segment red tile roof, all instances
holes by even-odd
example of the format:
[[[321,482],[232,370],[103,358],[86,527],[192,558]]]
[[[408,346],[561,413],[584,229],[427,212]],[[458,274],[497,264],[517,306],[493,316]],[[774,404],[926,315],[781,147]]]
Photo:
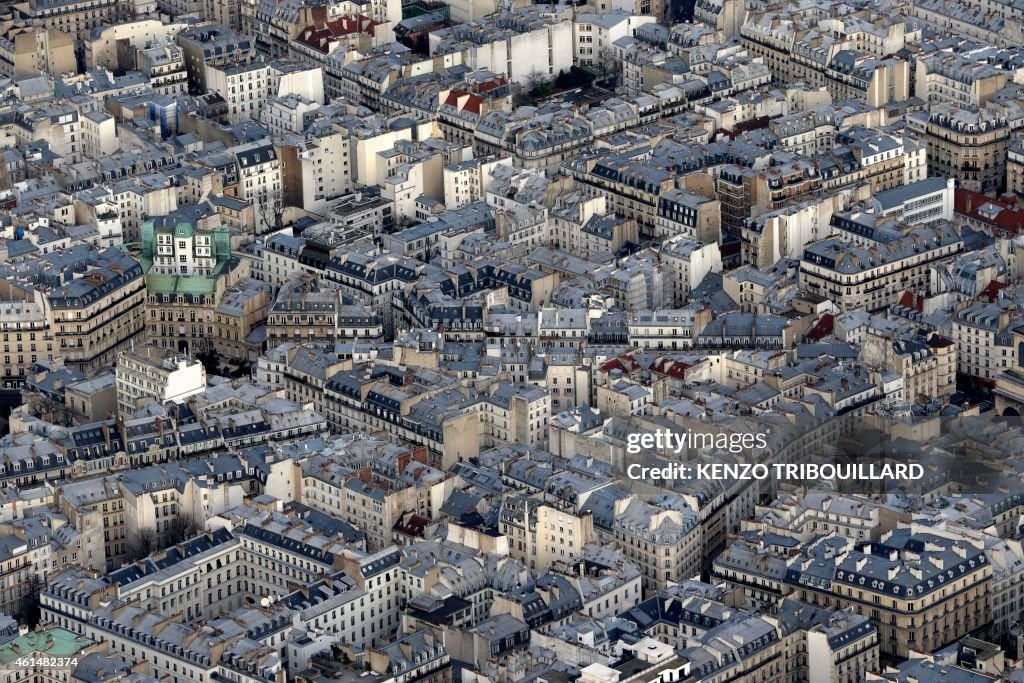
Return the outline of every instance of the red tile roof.
[[[985,288],[981,293],[981,297],[989,299],[990,301],[994,301],[998,296],[998,292],[1002,289],[1006,288],[1008,285],[993,279]]]
[[[659,358],[651,367],[652,372],[681,380],[685,379],[686,371],[694,365],[682,361],[668,358]]]
[[[449,93],[444,104],[476,114],[480,114],[483,102],[483,98],[478,95],[458,90],[454,90]],[[460,107],[460,99],[463,101]]]
[[[818,341],[832,333],[834,322],[834,316],[831,314],[825,314],[806,335],[809,340]]]
[[[915,310],[919,312],[923,312],[923,306],[924,298],[916,294],[911,290],[907,290],[902,295],[899,301],[899,305],[905,308]]]
[[[336,42],[342,37],[361,33],[373,36],[377,23],[365,17],[359,16],[344,16],[335,20],[326,22],[323,26],[312,25],[302,29],[295,40],[324,54],[328,54],[332,43]]]
[[[994,199],[979,193],[964,189],[957,188],[954,195],[954,212],[992,227],[995,233],[1004,236],[1015,236],[1024,230],[1024,209],[1017,203],[1017,197],[1012,195]],[[999,210],[990,212],[979,210],[983,207]]]

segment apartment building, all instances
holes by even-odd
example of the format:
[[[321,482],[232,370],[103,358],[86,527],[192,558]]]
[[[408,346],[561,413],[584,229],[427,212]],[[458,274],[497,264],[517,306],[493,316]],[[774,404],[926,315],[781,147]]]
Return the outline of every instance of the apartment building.
[[[1007,164],[1006,188],[1008,192],[1021,193],[1024,189],[1024,139],[1018,139],[1008,144],[1007,149]]]
[[[146,269],[146,338],[150,344],[184,353],[206,351],[215,347],[215,313],[226,291],[242,282],[248,273],[248,264],[231,255],[229,231],[225,228],[206,229],[202,218],[187,212],[181,211],[147,220],[142,226],[142,267]]]
[[[53,359],[53,339],[44,309],[34,301],[14,300],[0,301],[0,333],[3,339],[3,366],[1,382],[4,387],[15,388],[21,386],[29,369],[40,359]]]
[[[681,236],[706,244],[717,243],[721,237],[721,205],[718,200],[684,189],[671,189],[659,195],[657,214],[654,221],[653,237],[667,240]]]
[[[922,224],[926,225],[940,221],[953,221],[955,181],[953,178],[930,177],[926,179],[909,183],[900,187],[874,194],[873,199],[878,203],[880,215],[894,219],[908,225]]]
[[[854,127],[837,134],[837,146],[830,151],[817,155],[816,164],[820,171],[823,189],[831,191],[868,184],[872,193],[878,193],[924,179],[928,176],[925,157],[928,145],[908,135],[898,135],[882,133],[867,127]]]
[[[353,188],[354,166],[346,128],[332,122],[314,120],[295,132],[303,135],[302,140],[291,143],[290,138],[281,142],[277,148],[281,161],[282,200],[286,206],[300,206],[308,211],[326,216],[329,205],[334,212],[343,213],[338,200],[349,194]],[[339,220],[339,224],[350,224],[348,220]]]
[[[205,83],[209,91],[216,92],[228,103],[228,120],[233,123],[251,120],[260,120],[266,104],[270,99],[280,96],[290,96],[301,97],[311,103],[322,104],[324,97],[324,91],[322,70],[318,67],[310,67],[299,62],[253,60],[220,65],[206,64]]]
[[[954,540],[927,533],[912,533],[910,529],[897,529],[876,542],[848,548],[840,546],[831,557],[808,559],[806,550],[787,570],[785,581],[802,601],[819,606],[850,608],[871,620],[878,632],[880,654],[906,658],[911,650],[935,651],[985,626],[991,617],[991,593],[992,568],[980,544],[965,540]],[[837,539],[825,539],[820,543],[835,546]]]
[[[168,217],[160,216],[144,223],[142,228],[143,257],[152,261],[148,273],[159,275],[188,275],[207,276],[214,275],[230,255],[229,231],[223,228],[203,229],[192,222],[175,220],[173,216]]]
[[[703,543],[699,519],[680,496],[672,496],[651,500],[615,491],[598,491],[591,494],[580,509],[580,513],[590,512],[602,538],[617,541],[627,558],[639,567],[643,576],[642,585],[646,595],[663,591],[670,583],[678,583],[699,574]]]
[[[124,501],[116,475],[76,482],[64,482],[54,487],[54,495],[58,509],[81,534],[88,547],[92,548],[95,560],[83,564],[84,568],[107,572],[124,564],[128,557],[129,544],[133,541],[128,538],[125,522]]]
[[[273,231],[279,228],[283,211],[281,162],[274,146],[267,139],[242,145],[232,148],[231,153],[238,168],[238,180],[235,196],[253,205],[256,220],[253,229],[257,235]]]
[[[188,75],[189,93],[196,95],[202,95],[209,91],[207,80],[207,67],[226,66],[235,63],[244,63],[254,60],[256,53],[256,47],[253,38],[237,33],[226,25],[211,23],[188,28],[177,33],[176,42],[183,49],[185,65]]]
[[[800,161],[780,167],[772,167],[759,171],[735,164],[727,164],[720,169],[716,179],[716,191],[721,204],[721,226],[724,233],[738,236],[752,216],[813,198],[819,194],[825,180],[818,164],[807,161]]]
[[[480,412],[476,404],[481,398],[473,392],[466,394],[454,389],[438,373],[425,370],[390,373],[386,370],[363,369],[338,372],[327,381],[324,391],[324,402],[327,419],[334,430],[382,430],[415,445],[427,447],[432,457],[439,458],[445,468],[479,453],[481,433]]]
[[[958,186],[965,189],[983,193],[1000,190],[1006,184],[1007,152],[1011,130],[1006,115],[988,106],[978,109],[972,109],[954,104],[941,104],[931,107],[927,115],[922,115],[913,122],[923,129],[928,148],[928,175],[956,179]]]
[[[464,161],[447,165],[443,170],[444,196],[444,204],[447,209],[456,209],[480,201],[486,200],[486,189],[490,184],[492,175],[497,167],[502,166],[512,167],[512,158],[500,158],[495,156]]]
[[[881,40],[865,40],[854,34],[843,36],[831,19],[821,20],[811,15],[800,17],[783,10],[772,9],[752,15],[739,30],[743,46],[754,56],[762,57],[771,69],[775,81],[783,83],[803,82],[815,87],[825,87],[836,101],[857,100],[874,107],[907,100],[910,96],[911,71],[907,60],[891,56],[903,48],[905,33],[901,30]],[[821,45],[800,34],[812,34],[820,27],[838,39]],[[890,46],[892,50],[884,50],[883,45]]]
[[[777,612],[783,598],[794,591],[784,580],[787,570],[786,560],[777,552],[762,541],[745,537],[741,537],[727,545],[724,551],[714,558],[710,572],[711,580],[716,584],[720,583],[730,589],[738,591],[743,597],[745,603],[771,614]]]
[[[809,200],[762,213],[745,221],[739,233],[741,240],[741,262],[762,269],[769,269],[782,259],[798,259],[805,245],[828,234],[828,226],[833,210],[844,205],[847,198],[841,193],[836,196]]]
[[[784,659],[784,681],[827,680],[839,683],[854,683],[864,680],[870,673],[878,670],[879,660],[878,630],[870,620],[852,610],[835,611],[820,608],[792,599],[786,599],[782,603],[776,616],[769,620],[777,624],[782,635]]]
[[[31,0],[26,7],[26,13],[34,25],[50,30],[55,30],[68,35],[74,40],[77,49],[81,49],[94,28],[112,25],[129,18],[130,5],[112,0],[73,0],[69,2],[46,0]]]
[[[185,94],[187,90],[187,72],[185,67],[183,50],[172,42],[165,44],[155,44],[136,51],[136,66],[148,79],[151,86],[157,92],[172,98]]]
[[[806,291],[824,296],[844,311],[867,307],[870,311],[885,308],[896,302],[906,290],[927,291],[930,285],[930,267],[961,252],[964,244],[951,225],[943,224],[930,227],[913,228],[903,236],[884,243],[866,248],[842,239],[828,238],[806,246],[800,265],[800,286]]]
[[[83,246],[64,253],[61,258],[79,263],[78,277],[64,284],[54,283],[43,288],[43,304],[46,308],[53,349],[47,342],[46,355],[59,354],[69,367],[84,370],[110,365],[120,349],[137,337],[143,328],[145,282],[141,265],[133,258],[112,250],[99,251]],[[38,356],[43,357],[43,346],[39,345]],[[16,342],[18,335],[16,331],[10,339]],[[31,342],[31,331],[26,338]],[[57,267],[55,261],[49,268]]]
[[[236,588],[235,580],[242,574],[242,561],[238,540],[225,527],[184,540],[172,547],[155,551],[152,555],[110,572],[107,578],[117,589],[117,597],[127,601],[133,601],[145,609],[169,615],[180,615],[185,624],[203,618],[210,619],[243,606],[245,594]]]
[[[659,252],[659,258],[665,269],[665,274],[671,294],[670,304],[674,306],[685,304],[688,300],[689,295],[704,279],[710,273],[722,273],[722,260],[718,240],[707,242],[699,242],[679,234],[662,242]]]
[[[970,54],[959,54],[949,51],[938,51],[916,61],[915,93],[917,97],[930,103],[949,103],[966,107],[981,107],[987,104],[992,98],[1012,77],[1012,73],[991,64],[978,61]]]
[[[0,23],[0,75],[17,80],[42,74],[48,74],[56,78],[75,73],[77,69],[74,38],[60,30],[41,27],[34,27],[18,21],[6,20]]]
[[[71,571],[58,577],[47,588],[41,599],[43,614],[48,621],[59,624],[75,634],[106,643],[111,651],[142,658],[151,663],[152,671],[166,677],[184,676],[195,680],[207,680],[216,676],[224,676],[240,683],[276,683],[282,663],[272,648],[250,639],[242,628],[213,647],[213,637],[200,629],[174,621],[167,616],[115,598],[112,587],[104,581]],[[258,652],[260,657],[252,657],[252,652]],[[129,655],[134,648],[136,655]]]
[[[503,497],[499,521],[499,531],[508,537],[510,556],[520,560],[532,569],[545,573],[557,562],[571,562],[584,552],[584,546],[597,540],[597,534],[594,528],[592,515],[584,513],[578,516],[566,509],[561,509],[529,497],[511,495]]]
[[[371,441],[367,443],[356,443],[351,447],[353,453],[365,448],[366,458],[362,467],[353,471],[328,458],[313,458],[302,463],[302,501],[311,507],[326,512],[355,526],[366,534],[367,547],[373,552],[391,546],[393,531],[404,513],[413,513],[425,519],[439,518],[442,505],[454,489],[456,482],[452,476],[427,464],[428,454],[425,448],[411,450]]]
[[[982,387],[990,388],[995,386],[996,378],[1015,365],[1015,352],[1011,328],[1015,326],[1016,312],[1006,300],[998,300],[992,303],[974,301],[958,311],[953,320],[953,340],[956,345],[957,373]]]
[[[542,449],[547,444],[548,425],[551,414],[551,403],[548,391],[531,385],[517,385],[507,382],[500,382],[484,394],[477,406],[480,416],[481,437],[484,447],[515,443]]]
[[[895,373],[902,378],[903,399],[912,403],[938,396],[949,396],[955,393],[957,365],[956,343],[936,335],[923,339],[908,339],[898,337],[868,328],[862,343],[860,359],[873,367]]]
[[[582,13],[575,16],[573,20],[574,46],[574,63],[580,66],[596,66],[599,70],[616,71],[617,61],[613,44],[621,38],[632,37],[636,28],[649,24],[656,23],[658,17],[650,15],[637,15],[619,10],[600,14]]]
[[[275,345],[285,342],[334,343],[346,340],[374,341],[383,337],[383,320],[361,305],[344,305],[341,293],[335,289],[321,289],[315,281],[306,276],[284,284],[274,301],[269,305],[266,323],[266,333],[268,344]]]
[[[1010,27],[1021,20],[1020,11],[1012,5],[997,0],[979,5],[979,11],[969,11],[958,3],[947,0],[916,0],[910,7],[912,16],[929,29],[949,32],[957,36],[974,40],[983,45],[1006,47],[1012,42]]]
[[[120,22],[93,31],[85,47],[85,63],[88,68],[103,67],[113,69],[128,69],[131,64],[122,64],[121,60],[132,55],[118,52],[117,46],[119,41],[137,50],[144,49],[147,44],[159,44],[174,43],[177,35],[182,31],[190,27],[186,21],[177,21],[166,23],[154,18]]]
[[[270,286],[250,278],[225,291],[225,292],[214,312],[214,348],[218,354],[236,361],[255,363],[257,359],[266,348],[265,325],[270,298]]]
[[[711,683],[722,683],[740,678],[762,681],[766,683],[780,683],[784,680],[783,653],[783,640],[776,625],[765,616],[751,615],[741,615],[736,618],[728,620],[699,637],[688,641],[688,647],[680,651],[680,657],[697,663],[697,667],[690,663],[690,675]]]
[[[432,57],[460,53],[464,54],[464,63],[472,69],[486,69],[496,74],[503,74],[513,83],[524,85],[537,77],[547,80],[571,69],[575,53],[573,23],[567,20],[546,16],[535,8],[493,15],[430,33],[429,38],[429,53]]]
[[[118,414],[123,420],[133,415],[140,401],[153,396],[161,404],[168,401],[180,401],[206,389],[206,371],[199,361],[180,355],[175,350],[145,345],[119,353],[116,366],[118,405]]]
[[[679,350],[691,348],[698,334],[711,319],[711,310],[696,303],[687,307],[678,309],[659,309],[651,311],[636,311],[630,314],[628,322],[630,344],[641,349],[652,350]]]

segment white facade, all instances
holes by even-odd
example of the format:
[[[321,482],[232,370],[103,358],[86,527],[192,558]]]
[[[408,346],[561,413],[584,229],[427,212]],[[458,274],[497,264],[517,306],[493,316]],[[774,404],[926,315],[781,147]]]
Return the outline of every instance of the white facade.
[[[264,105],[259,114],[259,119],[273,135],[283,135],[287,133],[302,133],[312,120],[321,105],[318,103],[301,96],[271,97]]]
[[[563,71],[568,73],[573,65],[575,51],[573,24],[567,20],[554,23],[547,23],[525,32],[500,31],[493,41],[478,42],[461,41],[456,44],[465,51],[465,62],[472,70],[485,69],[498,74],[504,74],[510,81],[520,85],[527,85],[539,79],[545,81],[555,78]],[[438,32],[430,34],[430,51],[433,56],[442,38],[450,37]]]
[[[911,183],[889,191],[878,193],[875,198],[881,204],[881,215],[896,219],[905,224],[927,224],[939,221],[953,221],[955,185],[955,179],[928,178],[920,181]]]
[[[630,344],[639,348],[660,350],[669,349],[686,349],[691,347],[694,339],[701,330],[695,329],[697,322],[696,310],[692,308],[662,309],[651,311],[637,311],[630,315],[628,323]]]
[[[253,203],[255,216],[256,231],[261,234],[277,228],[276,216],[282,209],[282,177],[280,164],[276,151],[267,141],[251,143],[233,149],[239,168],[239,195],[242,200]]]
[[[342,129],[336,128],[331,131],[306,140],[298,155],[301,168],[303,209],[318,214],[325,214],[329,201],[347,194],[353,189],[353,167],[350,152],[349,138]]]
[[[444,204],[447,209],[453,209],[460,208],[474,202],[483,200],[486,196],[486,189],[490,183],[494,169],[500,166],[512,167],[512,159],[491,157],[484,159],[477,159],[457,164],[452,164],[444,168],[443,173],[444,195]]]
[[[615,12],[607,14],[578,14],[573,23],[574,47],[574,63],[580,66],[604,66],[611,70],[615,67],[616,58],[613,43],[621,38],[631,38],[638,27],[656,22],[656,18],[652,16],[637,15],[627,12]]]
[[[218,92],[228,104],[228,118],[233,123],[259,119],[267,100],[273,97],[290,95],[320,104],[324,102],[323,71],[318,67],[301,66],[296,63],[254,62],[247,64],[234,64],[226,66],[205,65],[205,77],[208,90]]]
[[[115,119],[104,112],[96,111],[82,116],[80,120],[84,155],[91,159],[99,159],[111,156],[121,149],[117,135]]]
[[[661,260],[666,268],[666,276],[669,282],[669,290],[674,304],[680,305],[686,302],[690,291],[697,287],[708,273],[722,273],[722,264],[720,251],[718,243],[705,244],[681,235],[662,243]]]
[[[495,0],[453,0],[448,3],[451,21],[455,24],[464,23],[485,17],[497,11],[498,7]]]
[[[213,234],[207,231],[190,231],[184,234],[175,234],[175,230],[158,230],[155,235],[156,242],[151,273],[173,275],[194,275],[207,276],[212,274],[217,261],[214,251]]]
[[[177,34],[190,26],[186,23],[174,23],[166,24],[158,19],[143,19],[141,20],[108,26],[99,31],[92,40],[86,43],[86,63],[89,68],[100,67],[112,67],[117,65],[117,42],[125,39],[133,47],[141,49],[148,44],[172,42]]]
[[[206,390],[206,374],[204,366],[198,361],[172,354],[165,354],[162,350],[147,346],[143,350],[125,352],[120,355],[116,367],[116,380],[119,414],[125,419],[134,413],[137,399],[152,397],[161,403],[181,400]]]

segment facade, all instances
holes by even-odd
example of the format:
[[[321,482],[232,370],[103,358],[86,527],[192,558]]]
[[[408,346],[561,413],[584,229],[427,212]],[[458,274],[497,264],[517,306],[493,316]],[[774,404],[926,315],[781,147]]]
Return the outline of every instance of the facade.
[[[531,9],[500,15],[494,15],[451,28],[431,33],[429,37],[430,56],[464,53],[464,63],[473,69],[485,69],[497,74],[502,74],[513,83],[525,85],[533,79],[549,79],[572,67],[574,58],[574,24],[568,21],[548,18]]]
[[[0,73],[9,78],[21,78],[47,74],[58,77],[74,73],[77,69],[74,38],[60,30],[26,26],[16,22],[8,22],[0,27],[3,39],[0,43]]]
[[[122,352],[118,357],[117,378],[118,412],[123,419],[134,414],[139,398],[153,396],[159,402],[180,401],[203,390],[206,384],[206,374],[202,364],[197,361],[178,356],[172,351],[152,346],[143,346],[138,349]]]
[[[157,347],[187,354],[211,350],[215,345],[215,313],[226,291],[241,281],[247,272],[247,265],[231,255],[229,230],[223,228],[205,229],[202,221],[186,214],[176,214],[147,221],[142,226],[142,263],[146,270],[146,340]]]
[[[831,299],[843,311],[863,307],[872,310],[885,307],[896,302],[901,293],[914,284],[924,287],[930,265],[949,258],[962,250],[962,243],[958,235],[947,225],[930,228],[918,228],[905,236],[881,245],[865,248],[853,243],[831,238],[817,242],[807,247],[801,260],[800,278],[802,283],[809,291]]]
[[[929,146],[928,163],[928,175],[958,179],[959,187],[980,192],[988,192],[1002,188],[1006,181],[1007,148],[1009,143],[1010,130],[1006,119],[997,112],[987,107],[974,111],[949,104],[932,107],[924,127],[925,135]]]
[[[1000,374],[1013,366],[1014,352],[1010,327],[1014,319],[1014,313],[1005,304],[974,302],[959,311],[953,323],[953,333],[957,351],[957,374],[972,378],[983,386],[992,387]]]
[[[0,305],[0,329],[4,346],[2,375],[5,386],[18,386],[26,369],[38,360],[62,357],[68,367],[83,370],[93,370],[110,364],[120,350],[139,337],[142,329],[145,286],[141,266],[132,258],[114,251],[100,251],[92,247],[79,247],[68,254],[69,262],[78,264],[79,276],[65,285],[55,286],[55,279],[36,283],[13,277],[4,283],[5,299]]]
[[[869,618],[878,630],[879,650],[881,654],[902,656],[914,642],[927,649],[934,649],[959,639],[984,625],[988,617],[992,569],[982,551],[967,541],[957,541],[938,537],[922,551],[921,565],[901,563],[899,559],[909,552],[920,555],[903,543],[911,543],[915,536],[908,531],[896,532],[876,548],[887,553],[852,551],[836,559],[824,569],[836,581],[828,588],[817,585],[806,576],[801,582],[799,569],[789,569],[786,579],[800,599],[818,605],[827,598],[843,607],[850,607],[859,614]],[[939,572],[947,573],[947,564],[940,557],[946,557],[956,579],[947,583],[934,580]],[[874,580],[860,587],[859,576],[876,576]],[[905,574],[907,585],[896,588]],[[960,561],[967,560],[962,571]],[[946,615],[954,615],[954,619],[946,620]]]

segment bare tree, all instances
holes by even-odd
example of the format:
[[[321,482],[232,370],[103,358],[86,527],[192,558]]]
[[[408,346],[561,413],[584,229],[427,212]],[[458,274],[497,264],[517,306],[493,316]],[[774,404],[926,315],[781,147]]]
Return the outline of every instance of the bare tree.
[[[549,95],[552,91],[551,87],[545,75],[535,69],[529,75],[516,94],[513,99],[513,105],[520,106],[530,104],[537,98]]]
[[[283,208],[282,198],[264,188],[254,199],[254,208],[258,217],[254,222],[254,238],[264,232],[276,230],[282,226]]]
[[[126,553],[128,562],[134,562],[142,559],[146,557],[156,550],[157,545],[156,540],[156,531],[150,528],[140,528],[134,535]]]
[[[40,597],[43,585],[37,574],[32,573],[25,583],[24,592],[18,603],[14,616],[20,624],[26,625],[31,629],[36,627],[40,622],[41,618]]]
[[[599,48],[597,56],[596,64],[600,72],[601,80],[606,82],[610,76],[615,76],[619,73],[621,66],[615,52],[612,48],[606,46]]]
[[[199,533],[199,528],[194,518],[190,514],[184,513],[180,513],[170,521],[167,533],[167,539],[168,545],[172,545],[180,543],[193,537]]]

